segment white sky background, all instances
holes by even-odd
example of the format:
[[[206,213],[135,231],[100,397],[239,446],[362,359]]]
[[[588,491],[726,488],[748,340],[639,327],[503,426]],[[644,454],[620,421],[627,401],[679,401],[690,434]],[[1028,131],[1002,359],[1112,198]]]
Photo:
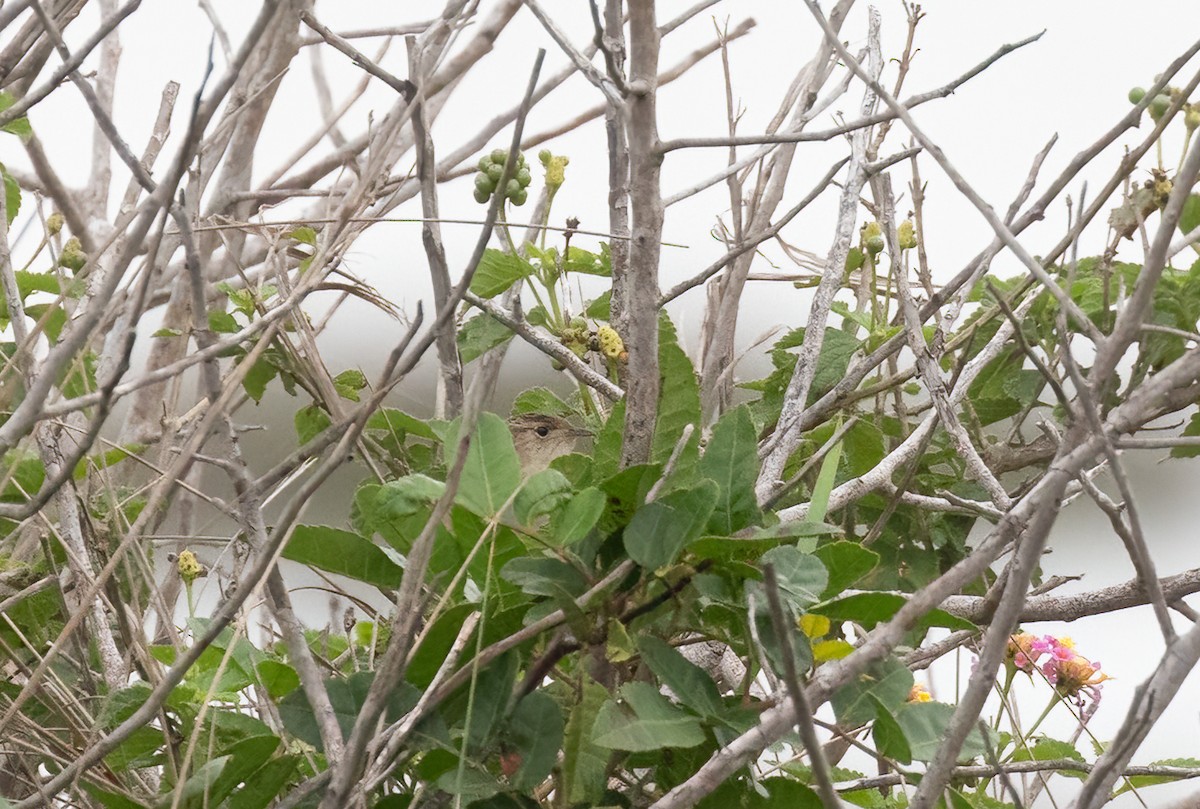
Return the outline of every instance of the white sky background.
[[[932,0],[917,33],[918,52],[902,96],[933,89],[960,75],[1002,45],[1045,29],[1043,39],[1007,56],[949,98],[917,108],[915,117],[986,200],[1003,212],[1023,182],[1034,156],[1055,132],[1059,137],[1035,192],[1130,109],[1125,93],[1134,85],[1145,86],[1198,35],[1200,6],[1191,0],[1131,3]],[[730,47],[734,91],[744,112],[738,133],[761,132],[795,73],[808,60],[821,35],[801,2],[726,0],[664,40],[661,64],[666,67],[713,37],[713,21],[756,19],[759,25]],[[163,84],[172,78],[183,85],[175,116],[175,135],[182,133],[209,45],[210,23],[193,3],[149,0],[120,28],[124,51],[117,96],[117,124],[138,152],[149,133]],[[566,61],[530,14],[522,11],[497,42],[496,49],[460,87],[432,129],[441,154],[447,153],[496,112],[518,102],[537,48],[547,48],[546,76]],[[1165,575],[1196,565],[1197,466],[1185,461],[1158,465],[1162,452],[1127,455],[1153,555]],[[1152,670],[1161,653],[1161,640],[1148,610],[1134,610],[1065,627],[1084,654],[1100,659],[1114,678],[1091,728],[1104,740],[1118,727],[1132,691]],[[921,158],[926,183],[926,244],[936,279],[948,279],[992,239],[990,228],[928,158]],[[385,224],[372,228],[349,258],[349,267],[409,313],[430,289],[417,225]],[[1088,502],[1078,502],[1055,531],[1056,549],[1046,564],[1050,572],[1087,575],[1074,589],[1090,589],[1130,579],[1133,571],[1105,518]],[[577,215],[586,229],[606,230],[606,162],[602,121],[553,142],[551,149],[571,157],[566,184],[554,204],[553,223]],[[661,138],[726,134],[725,99],[719,57],[710,57],[659,95]],[[663,249],[662,287],[690,276],[724,251],[708,232],[730,204],[723,184],[668,210],[664,239],[687,247]],[[83,184],[90,152],[90,119],[75,89],[63,86],[29,116],[55,166],[69,184]],[[256,171],[263,177],[320,123],[306,62],[302,57],[283,80]],[[377,368],[400,332],[394,322],[355,301],[333,322],[326,342],[331,370]],[[773,326],[803,324],[808,298],[788,285],[751,283],[743,299],[742,346]],[[344,0],[318,3],[315,14],[336,31],[432,18],[442,5],[431,2],[383,3]],[[1200,685],[1193,676],[1135,761],[1196,754]],[[533,111],[526,132],[539,132],[601,99],[585,81],[575,76]],[[666,196],[716,172],[728,158],[725,148],[668,154],[662,176]],[[823,256],[829,248],[835,196],[828,193],[783,232],[789,243]],[[799,147],[783,211],[801,197],[846,149],[839,142]],[[380,117],[393,101],[392,91],[376,81],[342,123],[347,136],[363,131],[371,109]],[[578,44],[591,40],[591,24],[586,2],[544,2]],[[1034,255],[1048,250],[1064,231],[1065,209],[1060,203],[1021,239]],[[885,57],[899,57],[906,29],[899,0],[881,0]],[[480,217],[468,177],[441,188],[444,216]],[[1084,175],[1094,192],[1113,171],[1124,147],[1144,138],[1146,125],[1121,137]],[[362,76],[340,53],[322,48],[336,103]],[[515,350],[508,366],[515,390],[543,377],[547,366],[530,351]],[[237,45],[258,4],[221,0],[213,3]],[[452,268],[461,268],[477,237],[473,228],[448,225],[444,232]],[[696,288],[672,312],[694,344],[704,292]],[[867,4],[861,2],[841,31],[855,51],[865,43]],[[403,391],[401,406],[419,409],[432,401],[428,377]],[[403,43],[396,43],[381,62],[395,74],[407,75]],[[0,161],[23,166],[24,156],[11,138],[0,143]],[[857,84],[832,109],[853,116],[862,101]],[[1086,237],[1080,255],[1098,253],[1107,233],[1099,226]],[[1167,166],[1176,165],[1181,126],[1168,130]],[[67,32],[76,43],[91,31],[96,18],[85,16]],[[907,133],[897,124],[882,154],[906,147]],[[660,23],[690,6],[690,2],[660,2]],[[1001,276],[1020,272],[1013,258],[1004,254],[992,265]],[[763,251],[783,272],[793,269],[773,244]],[[905,190],[910,176],[902,166],[892,174],[897,193]],[[1023,710],[1028,720],[1042,709],[1041,690]],[[1138,262],[1140,247],[1126,242],[1124,259]],[[123,193],[125,175],[116,162],[115,196]],[[1160,787],[1146,796],[1152,807],[1168,793]],[[934,685],[947,697],[954,681],[940,678]],[[359,48],[373,55],[376,43],[360,39]],[[295,403],[284,402],[287,430]],[[1033,630],[1063,632],[1063,627],[1039,626]],[[594,247],[596,240],[579,238],[574,243]],[[542,172],[531,154],[536,184]],[[751,363],[741,378],[757,375]]]

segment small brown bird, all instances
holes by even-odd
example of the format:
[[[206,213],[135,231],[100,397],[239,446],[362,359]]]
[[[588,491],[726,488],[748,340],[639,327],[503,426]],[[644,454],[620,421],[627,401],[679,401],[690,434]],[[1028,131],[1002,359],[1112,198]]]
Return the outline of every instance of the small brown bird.
[[[574,451],[580,438],[591,435],[589,431],[575,427],[560,417],[543,414],[522,414],[509,420],[516,450],[521,462],[523,476],[528,477],[547,468],[553,459]]]

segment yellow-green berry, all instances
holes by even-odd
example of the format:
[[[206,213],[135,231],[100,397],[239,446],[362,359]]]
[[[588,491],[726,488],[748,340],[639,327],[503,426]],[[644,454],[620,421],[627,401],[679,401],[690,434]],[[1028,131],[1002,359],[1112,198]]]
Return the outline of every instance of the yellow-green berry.
[[[601,353],[610,359],[615,360],[626,350],[622,340],[618,333],[610,326],[606,325],[598,328],[597,332],[597,340]]]

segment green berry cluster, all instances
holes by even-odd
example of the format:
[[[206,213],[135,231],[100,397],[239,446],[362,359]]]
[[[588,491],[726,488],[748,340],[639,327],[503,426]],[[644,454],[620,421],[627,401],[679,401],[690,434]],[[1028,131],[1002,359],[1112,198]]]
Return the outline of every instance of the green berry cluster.
[[[478,172],[475,177],[474,199],[481,204],[486,204],[496,191],[503,174],[508,152],[503,149],[496,149],[480,158],[478,164]],[[531,175],[523,154],[518,152],[516,169],[507,182],[503,192],[505,197],[517,206],[523,205],[527,199],[528,193],[527,189],[531,181]]]
[[[1153,98],[1147,108],[1151,118],[1156,122],[1163,117],[1171,105],[1175,101],[1183,94],[1179,88],[1171,87],[1165,87]],[[1189,133],[1200,127],[1200,103],[1183,103],[1182,109],[1186,129]],[[1146,96],[1146,89],[1139,87],[1133,87],[1128,94],[1129,101],[1134,104],[1140,104]]]

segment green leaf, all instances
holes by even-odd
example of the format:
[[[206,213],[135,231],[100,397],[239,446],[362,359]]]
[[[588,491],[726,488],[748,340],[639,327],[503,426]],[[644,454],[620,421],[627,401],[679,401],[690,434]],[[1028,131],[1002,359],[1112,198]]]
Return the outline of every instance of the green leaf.
[[[543,414],[563,417],[575,414],[574,409],[546,387],[535,387],[521,392],[514,401],[511,411],[512,416],[531,414]]]
[[[463,324],[458,333],[457,342],[461,360],[463,364],[469,363],[496,347],[512,339],[513,333],[507,326],[485,313],[480,313]]]
[[[665,314],[660,318],[659,343],[660,401],[652,444],[650,460],[663,463],[669,458],[687,425],[691,424],[698,428],[701,422],[699,387],[691,361],[679,344],[674,326]],[[690,458],[681,458],[675,469],[691,465],[698,453],[699,435],[695,434],[686,451]]]
[[[604,493],[595,487],[588,487],[573,496],[564,509],[558,513],[552,521],[548,537],[553,546],[561,547],[575,543],[585,538],[596,525],[604,511],[606,500]]]
[[[517,281],[534,273],[533,267],[517,255],[490,248],[485,251],[471,280],[470,291],[483,298],[489,299],[505,291]]]
[[[228,809],[264,809],[278,798],[283,788],[292,778],[297,769],[298,759],[292,756],[282,756],[270,760],[249,779],[244,786],[229,798],[226,805]]]
[[[461,769],[455,767],[437,778],[436,785],[438,789],[451,795],[461,796],[461,801],[455,801],[457,805],[473,805],[477,802],[490,798],[502,791],[504,787],[496,778],[487,772],[469,765]]]
[[[266,386],[278,374],[278,369],[265,358],[260,357],[248,371],[243,380],[243,387],[247,393],[256,403],[261,401],[265,394]]]
[[[521,481],[521,466],[514,447],[512,436],[504,420],[492,413],[484,413],[480,416],[470,443],[457,497],[458,502],[481,516],[490,516],[500,512]],[[446,442],[448,456],[453,453],[458,443],[457,436],[461,425],[457,420]]]
[[[829,500],[836,478],[842,454],[843,441],[838,441],[828,452],[822,462],[811,496],[807,518],[815,522],[820,522],[824,521],[828,508]],[[840,425],[841,421],[840,417],[834,421],[835,431]]]
[[[104,790],[97,786],[85,781],[82,786],[85,791],[94,798],[106,809],[146,809],[146,805],[127,798],[120,793]],[[9,809],[12,805],[5,801],[0,806],[5,806],[5,809]]]
[[[282,557],[332,573],[339,574],[383,588],[392,589],[399,587],[403,570],[377,546],[369,540],[352,532],[326,526],[301,525],[296,527],[283,552]]]
[[[5,191],[5,206],[7,222],[10,226],[18,215],[21,205],[21,190],[17,181],[0,166],[0,174],[3,178],[3,182]]]
[[[756,562],[765,552],[781,545],[793,545],[803,552],[810,552],[816,548],[816,538],[823,535],[840,533],[842,529],[828,524],[805,521],[781,524],[757,530],[749,537],[728,537],[706,536],[689,545],[689,551],[699,558],[726,561]]]
[[[367,387],[368,382],[362,371],[355,369],[347,369],[332,379],[336,391],[341,398],[356,402],[361,401],[358,392]]]
[[[575,567],[559,559],[542,557],[521,557],[509,561],[500,571],[501,578],[519,587],[527,594],[537,596],[560,596],[565,595],[572,598],[583,593],[587,586],[586,579]]]
[[[565,272],[574,273],[580,273],[604,277],[611,277],[612,272],[611,263],[607,253],[596,254],[579,247],[572,246],[568,249],[563,268]]]
[[[219,333],[235,333],[241,329],[235,318],[228,312],[221,310],[213,310],[208,313],[208,318],[209,328],[213,331]]]
[[[643,660],[663,685],[669,688],[680,702],[703,716],[710,717],[722,712],[723,706],[719,692],[714,682],[707,672],[689,661],[673,646],[652,635],[641,635],[638,640],[638,648]]]
[[[1200,194],[1196,193],[1192,193],[1185,202],[1179,219],[1178,226],[1182,234],[1186,235],[1200,226]]]
[[[360,671],[345,677],[339,676],[328,678],[325,685],[335,717],[344,737],[348,737],[361,710],[375,675],[374,671]],[[285,728],[293,735],[322,751],[323,747],[315,717],[302,688],[296,689],[281,700],[278,709]],[[398,719],[415,706],[420,694],[417,689],[406,683],[402,683],[390,694],[384,716],[389,723]]]
[[[258,681],[267,691],[272,698],[279,699],[296,689],[300,684],[297,672],[290,666],[281,662],[268,659],[260,662],[255,669]]]
[[[1054,739],[1041,735],[1032,746],[1022,746],[1015,750],[1011,757],[1011,761],[1024,761],[1035,760],[1040,761],[1062,759],[1069,758],[1081,762],[1085,760],[1073,743]]]
[[[143,444],[130,444],[123,447],[118,447],[93,455],[81,460],[75,467],[73,474],[75,480],[83,480],[90,471],[107,469],[123,461],[134,457],[147,447]]]
[[[939,702],[906,702],[894,710],[895,719],[904,732],[909,743],[913,759],[922,762],[931,762],[945,737],[946,730],[955,710],[954,706]],[[971,759],[984,754],[988,746],[980,731],[976,728],[968,734],[959,755],[959,760]],[[1077,753],[1072,757],[1082,760]],[[994,739],[991,746],[995,748]]]
[[[14,119],[2,127],[3,131],[16,135],[23,140],[28,140],[33,134],[32,128],[28,119],[25,115]],[[0,91],[0,112],[3,112],[10,108],[16,101],[15,97],[8,91]]]
[[[625,415],[625,399],[623,398],[613,406],[605,423],[595,438],[592,455],[594,460],[594,473],[597,479],[606,479],[618,473],[620,465]]]
[[[601,295],[587,304],[585,309],[584,314],[588,318],[606,321],[611,319],[611,290],[605,290]]]
[[[591,739],[591,730],[608,695],[607,689],[582,675],[582,680],[579,689],[580,696],[574,705],[566,725],[563,744],[562,787],[571,804],[599,805],[601,795],[605,789],[607,764],[610,756],[609,751],[594,744]]]
[[[854,542],[840,541],[819,547],[814,554],[823,564],[829,575],[829,581],[821,598],[827,599],[838,595],[868,574],[878,565],[880,558],[879,554],[869,550]]]
[[[518,790],[528,792],[542,782],[553,768],[564,737],[564,723],[561,707],[546,691],[540,690],[528,694],[518,702],[509,721],[508,736],[521,759],[521,767],[511,779],[512,786]]]
[[[169,338],[180,337],[185,333],[181,330],[172,328],[160,328],[150,336],[160,338]]]
[[[1131,776],[1127,777],[1124,784],[1114,795],[1119,795],[1130,790],[1163,783],[1167,783],[1181,779],[1171,776]],[[1192,758],[1173,758],[1151,762],[1151,766],[1157,766],[1178,767],[1191,769],[1200,768],[1200,759]]]
[[[43,292],[56,295],[61,293],[61,285],[57,275],[52,272],[45,272],[39,273],[26,270],[17,270],[14,274],[17,282],[17,286],[22,300],[36,292]]]
[[[1190,458],[1200,456],[1200,446],[1176,446],[1171,449],[1169,456],[1179,458]],[[1200,411],[1191,416],[1185,428],[1182,432],[1182,436],[1193,437],[1200,436]]]
[[[539,517],[555,511],[562,505],[570,500],[573,494],[570,481],[559,471],[552,469],[546,469],[535,474],[523,484],[514,501],[513,512],[521,523],[527,525]]]
[[[294,417],[294,424],[300,446],[306,444],[316,437],[331,425],[331,419],[324,409],[314,403],[297,411]]]
[[[317,234],[314,228],[307,226],[300,226],[285,234],[298,242],[310,245],[315,247],[317,243]]]
[[[881,705],[891,712],[906,702],[913,684],[912,672],[896,658],[888,658],[872,666],[866,671],[837,690],[831,700],[838,722],[851,726],[858,726],[876,718],[877,706]]]
[[[711,513],[719,493],[716,484],[710,480],[704,480],[693,488],[671,492],[639,508],[624,531],[624,547],[632,560],[648,570],[656,570],[672,563],[687,544],[700,536]]]
[[[908,764],[912,762],[913,756],[910,746],[904,731],[887,707],[874,695],[869,696],[876,709],[875,720],[872,727],[872,737],[879,753],[903,764]]]
[[[854,594],[823,604],[813,611],[828,617],[834,621],[855,621],[870,630],[880,623],[890,620],[907,601],[906,597],[895,593],[872,592]],[[926,614],[918,623],[918,627],[938,626],[957,630],[974,628],[973,624],[939,609],[935,609]]]
[[[436,440],[436,435],[426,422],[397,409],[383,408],[371,414],[366,423],[366,429],[386,431],[398,435],[410,435],[429,440]]]
[[[791,546],[781,546],[766,552],[760,559],[759,566],[771,565],[774,567],[781,597],[798,609],[803,609],[817,602],[826,588],[829,576],[825,567],[818,558],[810,554],[806,554]]]
[[[611,700],[605,703],[600,710],[595,722],[592,739],[597,745],[611,749],[635,752],[655,751],[664,748],[689,748],[704,743],[705,735],[699,719],[674,706],[650,684],[636,681],[628,683],[621,688],[620,693],[633,715]]]
[[[697,466],[698,475],[715,481],[719,489],[712,516],[708,524],[708,533],[729,535],[747,526],[761,522],[762,513],[757,504],[754,487],[759,470],[757,450],[757,437],[749,409],[743,405],[721,416],[714,428],[705,452]]]
[[[243,739],[226,748],[226,760],[217,773],[201,780],[202,767],[184,786],[184,798],[178,805],[189,809],[220,805],[241,783],[249,781],[268,760],[280,744],[280,739],[273,735],[262,735]],[[173,806],[172,796],[165,796],[160,802],[161,807]]]

